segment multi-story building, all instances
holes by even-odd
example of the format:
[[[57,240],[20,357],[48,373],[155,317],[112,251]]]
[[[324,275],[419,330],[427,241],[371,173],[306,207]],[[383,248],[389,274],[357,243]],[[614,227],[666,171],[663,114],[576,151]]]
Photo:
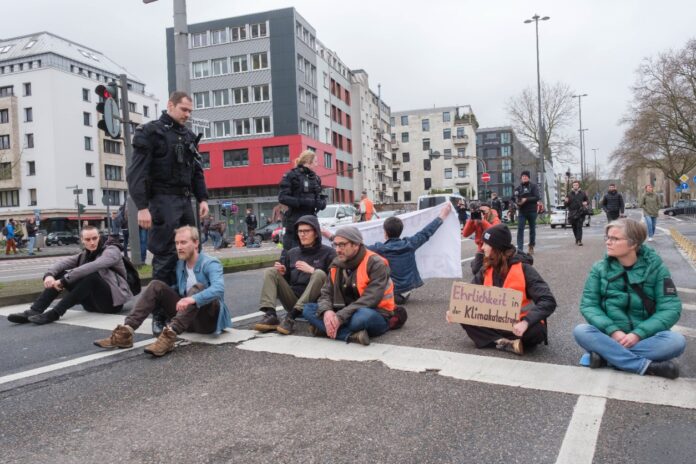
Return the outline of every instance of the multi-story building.
[[[475,198],[477,194],[476,178],[477,174],[476,148],[474,142],[478,123],[470,106],[449,107],[393,112],[391,116],[391,135],[393,159],[393,201],[401,203],[415,203],[419,195],[441,192],[457,192],[468,198]]]
[[[73,186],[83,190],[79,201],[87,208],[81,218],[103,227],[106,214],[105,197],[111,198],[112,204],[119,205],[125,201],[127,186],[125,180],[125,155],[122,140],[108,138],[96,127],[100,115],[96,112],[97,96],[94,91],[97,85],[118,79],[119,74],[128,74],[126,70],[98,51],[47,32],[42,32],[23,36],[0,40],[0,223],[12,217],[21,219],[34,214],[41,219],[40,228],[50,230],[77,229],[77,209]],[[158,116],[158,99],[146,93],[144,83],[129,75],[130,118],[134,126]]]

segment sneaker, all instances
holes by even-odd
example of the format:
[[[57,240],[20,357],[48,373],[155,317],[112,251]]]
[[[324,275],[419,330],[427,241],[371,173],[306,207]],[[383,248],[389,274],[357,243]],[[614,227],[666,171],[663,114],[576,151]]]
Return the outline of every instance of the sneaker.
[[[260,322],[256,323],[253,328],[255,330],[260,332],[264,332],[275,331],[279,325],[279,321],[275,310],[269,310],[261,310],[266,313]]]
[[[118,325],[112,332],[110,337],[94,341],[94,344],[99,347],[107,349],[119,348],[121,349],[133,347],[133,338],[134,330],[130,326],[122,325]]]
[[[583,246],[582,240],[581,242],[580,239],[577,243],[578,246]]]
[[[645,370],[645,375],[651,375],[670,379],[674,379],[678,378],[680,373],[678,365],[670,361],[664,361],[658,362],[652,361],[649,365],[646,371]]]
[[[284,335],[288,335],[292,334],[295,321],[287,315],[282,321],[276,328],[277,332]]]
[[[158,337],[162,332],[164,328],[168,325],[170,321],[166,317],[163,312],[158,310],[152,313],[152,332],[154,336]]]
[[[653,237],[649,237],[648,240],[650,242],[654,241],[653,240]]]
[[[50,310],[43,313],[31,316],[27,319],[31,322],[38,325],[43,325],[57,321],[61,317],[58,313],[53,310]]]
[[[534,254],[534,245],[529,245],[528,248],[528,253],[530,256]]]
[[[590,352],[590,361],[589,366],[591,369],[595,369],[605,367],[607,366],[607,361],[598,354],[594,352]]]
[[[155,342],[145,347],[144,351],[147,353],[157,357],[163,356],[173,350],[175,345],[177,334],[169,326],[165,326],[161,334]]]
[[[502,338],[496,341],[496,348],[499,350],[513,353],[522,356],[524,353],[523,345],[520,339],[512,340]]]
[[[29,309],[19,313],[15,313],[8,315],[7,319],[10,322],[18,324],[24,324],[30,322],[28,317],[39,315],[43,312]]]
[[[363,329],[357,332],[351,334],[348,338],[347,342],[351,343],[358,343],[364,346],[368,346],[370,343],[370,339],[367,331]]]

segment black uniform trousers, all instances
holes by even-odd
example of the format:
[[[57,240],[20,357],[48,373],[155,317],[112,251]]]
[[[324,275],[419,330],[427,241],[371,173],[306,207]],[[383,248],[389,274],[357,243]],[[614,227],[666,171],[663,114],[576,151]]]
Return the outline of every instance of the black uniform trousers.
[[[153,279],[162,281],[169,285],[176,284],[176,274],[175,270],[178,259],[174,239],[174,230],[185,225],[195,226],[195,217],[190,196],[167,194],[156,194],[149,200],[149,209],[152,219],[152,227],[149,232],[148,241],[148,249],[153,255],[152,265],[153,271]]]
[[[574,216],[570,218],[572,228],[575,238],[576,242],[582,241],[583,231],[584,215],[581,215],[577,217]]]
[[[529,348],[538,345],[546,340],[547,329],[542,323],[536,323],[529,326],[525,333],[520,337],[515,336],[512,332],[484,327],[460,324],[474,343],[477,348],[481,348],[494,347],[497,340],[503,338],[512,339],[521,339],[525,348]]]
[[[611,211],[607,210],[606,213],[607,218],[608,222],[610,222],[614,220],[619,219],[620,213],[620,211]]]

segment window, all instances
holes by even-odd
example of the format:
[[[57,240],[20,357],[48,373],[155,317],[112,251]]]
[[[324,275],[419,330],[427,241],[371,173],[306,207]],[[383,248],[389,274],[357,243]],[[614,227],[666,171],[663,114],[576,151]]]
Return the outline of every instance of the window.
[[[32,94],[31,83],[25,83],[23,84],[24,96],[31,96]]]
[[[430,159],[424,159],[423,162],[423,169],[426,171],[430,171],[431,169],[431,163]]]
[[[465,130],[464,127],[459,126],[456,130],[456,137],[459,138],[464,138],[465,134]]]
[[[229,94],[228,89],[217,90],[213,91],[213,105],[216,107],[229,105]]]
[[[233,41],[238,41],[247,39],[246,26],[239,26],[241,27],[237,27],[231,28],[232,40]]]
[[[211,136],[211,132],[210,125],[209,123],[201,124],[197,124],[193,123],[192,126],[192,131],[196,134],[203,134],[203,139],[209,139]]]
[[[121,142],[119,141],[104,139],[104,152],[106,153],[117,154],[121,155]]]
[[[424,189],[426,190],[430,190],[432,186],[432,183],[431,178],[424,178]]]
[[[497,157],[498,155],[498,148],[486,148],[484,151],[484,157],[488,158]]]
[[[0,191],[0,207],[6,207],[19,206],[19,190],[13,190],[9,191]]]
[[[235,104],[249,103],[249,92],[247,87],[238,88],[232,89],[233,101],[234,105]]]
[[[138,112],[137,111],[137,107],[135,102],[128,102],[129,108],[129,112],[134,113]]]
[[[510,159],[503,159],[501,162],[501,164],[502,170],[507,171],[511,170],[512,168]]]
[[[282,146],[264,147],[263,150],[263,160],[264,164],[280,164],[289,162],[289,146],[286,145]]]
[[[123,180],[122,171],[123,168],[121,166],[111,165],[105,164],[104,168],[104,172],[105,180],[112,180],[119,181]]]
[[[90,205],[95,205],[94,198],[94,189],[87,189],[87,204]]]
[[[429,123],[429,119],[423,119],[422,122],[422,131],[429,131],[430,127]]]
[[[446,139],[451,139],[451,129],[449,128],[445,128],[447,129],[443,129],[443,139],[448,140]]]
[[[208,152],[202,152],[200,153],[201,159],[201,164],[203,169],[210,169],[210,153]]]
[[[12,179],[12,163],[10,162],[3,162],[1,163],[0,164],[0,180],[7,180]]]
[[[447,179],[452,179],[452,168],[445,168],[444,171],[444,178]]]
[[[467,177],[467,167],[465,166],[459,166],[458,168],[458,172],[457,174],[459,178],[463,178]]]
[[[224,167],[239,167],[248,165],[248,149],[236,149],[232,150],[225,150],[223,153],[223,157]]]
[[[324,167],[329,169],[332,168],[332,157],[331,153],[324,152]]]
[[[33,110],[30,106],[29,108],[24,108],[24,122],[32,122],[33,120]]]
[[[210,66],[208,61],[201,61],[197,62],[193,62],[192,65],[193,74],[192,78],[199,78],[208,77],[210,74]]]
[[[256,134],[271,133],[271,124],[270,117],[266,117],[262,117],[254,118],[254,128]]]
[[[219,30],[215,30],[211,32],[211,44],[214,45],[226,43],[228,42],[228,34],[226,29],[221,29]]]
[[[451,149],[443,149],[444,159],[451,159],[452,157],[452,153]]]
[[[466,156],[465,149],[466,148],[461,147],[457,149],[457,156],[461,158]]]
[[[298,53],[297,60],[298,70],[304,73],[305,72],[306,72],[305,66],[305,62],[304,58],[300,55]]]
[[[247,117],[247,119],[234,119],[235,129],[235,136],[239,136],[248,135],[251,133],[250,121]]]
[[[504,183],[512,183],[512,173],[510,172],[503,172],[501,177],[501,181]]]
[[[29,197],[29,206],[36,206],[37,204],[37,190],[35,189],[28,189]]]
[[[83,101],[88,102],[90,101],[90,94],[91,96],[89,89],[83,88],[82,91],[82,97]]]
[[[402,132],[401,135],[401,142],[404,143],[408,143],[409,141],[409,133],[407,132]]]
[[[93,150],[92,143],[92,138],[90,137],[84,137],[84,149],[88,151],[92,151]]]
[[[442,117],[442,121],[445,122],[450,122],[451,118],[450,112],[443,112]]]
[[[110,200],[110,204],[117,205],[121,204],[120,195],[120,191],[118,190],[108,190],[104,189],[103,194],[104,196],[109,198]]]
[[[254,24],[253,23],[250,27],[251,31],[251,38],[267,37],[267,26],[265,22],[264,23]]]
[[[191,44],[192,48],[194,48],[203,47],[208,45],[208,38],[207,31],[205,32],[199,33],[195,33],[191,35]]]
[[[501,146],[501,156],[506,157],[510,157],[511,155],[511,145]]]
[[[11,146],[10,141],[10,135],[0,135],[0,150],[6,150],[10,149]]]
[[[405,152],[402,154],[403,160],[403,162],[406,163],[410,162],[410,154],[409,152]]]
[[[252,70],[268,69],[268,56],[267,52],[263,52],[259,53],[253,54],[251,56],[252,66]]]
[[[86,163],[85,166],[85,173],[87,177],[94,177],[93,170],[93,163]]]
[[[395,117],[390,117],[390,126],[393,128],[395,125]]]
[[[145,117],[149,117],[149,107],[145,105],[143,105],[143,116]]]
[[[227,74],[229,73],[229,64],[227,58],[222,58],[218,59],[211,60],[212,68],[212,75],[217,76]]]
[[[210,107],[210,97],[209,92],[197,92],[193,94],[194,98],[194,108],[198,109]]]
[[[233,73],[237,73],[244,72],[248,71],[248,61],[246,55],[239,56],[235,56],[231,57],[232,69]]]
[[[501,133],[500,136],[500,143],[503,144],[510,144],[511,142],[511,134],[509,133]]]
[[[88,112],[83,112],[83,124],[86,126],[90,126],[92,125],[91,120],[91,114]]]
[[[35,166],[35,162],[33,161],[28,161],[27,164],[28,176],[34,176],[36,173]]]
[[[0,109],[0,123],[4,124],[5,123],[9,123],[9,110],[7,109]]]
[[[217,121],[213,123],[214,131],[214,137],[226,137],[230,136],[231,131],[230,130],[230,121],[229,120],[225,121]]]
[[[25,142],[26,148],[34,148],[34,134],[32,133],[28,133],[26,134],[25,135]]]
[[[430,149],[430,139],[428,138],[426,138],[422,140],[422,149],[425,151],[429,151]]]
[[[252,89],[253,97],[255,102],[270,101],[270,90],[268,84],[263,85],[253,86]]]
[[[411,180],[410,175],[410,171],[404,171],[403,174],[403,178],[404,182],[409,182]]]
[[[401,125],[405,126],[408,125],[408,115],[402,115],[400,119]]]

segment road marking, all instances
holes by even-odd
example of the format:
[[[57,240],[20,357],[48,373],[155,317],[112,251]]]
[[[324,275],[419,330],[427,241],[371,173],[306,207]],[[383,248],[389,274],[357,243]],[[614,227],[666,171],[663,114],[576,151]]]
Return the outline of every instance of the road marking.
[[[696,305],[694,304],[682,303],[682,309],[686,310],[690,310],[692,311],[696,310]]]
[[[672,328],[673,331],[680,333],[685,336],[690,337],[696,338],[696,329],[691,328],[678,325],[674,325]]]
[[[696,294],[696,289],[686,288],[682,288],[678,287],[677,290],[679,292],[694,294]]]
[[[576,404],[557,459],[555,464],[592,464],[601,423],[606,404],[606,399],[582,395],[578,399]]]
[[[470,261],[474,259],[474,257],[469,257],[471,258],[462,259],[461,262],[462,263]]]
[[[264,334],[237,345],[238,349],[287,355],[310,359],[327,359],[337,361],[379,361],[392,369],[413,372],[437,371],[441,375],[457,379],[513,387],[652,404],[672,406],[696,410],[696,379],[669,380],[650,376],[642,376],[605,369],[591,370],[585,367],[569,366],[444,351],[430,349],[374,343],[366,347],[338,342],[324,338]]]

